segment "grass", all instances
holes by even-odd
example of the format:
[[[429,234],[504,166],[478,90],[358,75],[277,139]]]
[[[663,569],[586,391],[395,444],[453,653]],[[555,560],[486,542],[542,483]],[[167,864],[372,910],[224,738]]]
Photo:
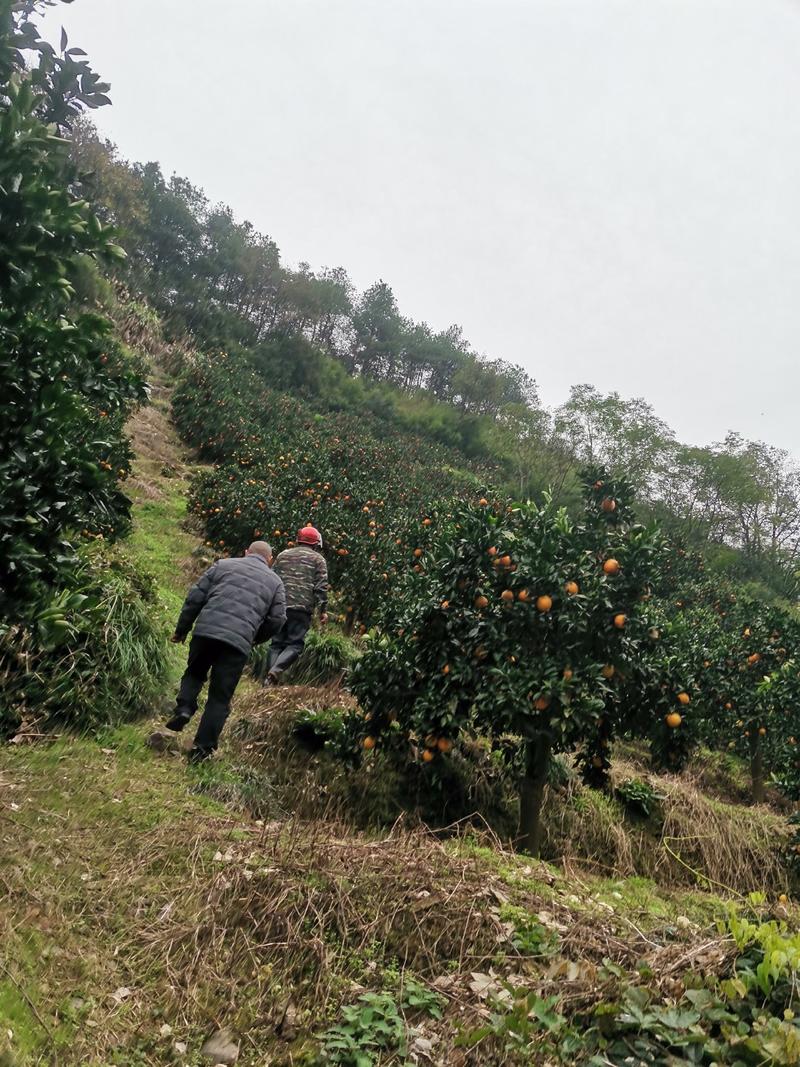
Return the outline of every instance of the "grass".
[[[186,516],[186,482],[181,479],[160,479],[160,496],[148,498],[134,491],[133,529],[126,545],[132,557],[151,573],[155,578],[164,615],[171,627],[176,622],[191,581],[188,569],[176,564],[176,560],[189,560],[198,542],[196,537],[181,528]],[[177,681],[185,665],[185,647],[169,645],[170,685]]]
[[[132,533],[127,543],[132,553],[156,578],[162,598],[170,610],[179,611],[186,591],[186,579],[180,568],[176,568],[176,559],[183,555],[190,556],[197,543],[196,537],[183,531],[182,525],[186,518],[186,496],[188,482],[177,479],[163,479],[160,485],[162,495],[156,499],[136,499]]]

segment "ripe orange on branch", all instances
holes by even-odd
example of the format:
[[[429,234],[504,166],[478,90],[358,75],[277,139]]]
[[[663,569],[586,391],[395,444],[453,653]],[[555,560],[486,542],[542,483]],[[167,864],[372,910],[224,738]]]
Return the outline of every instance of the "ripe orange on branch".
[[[617,575],[621,569],[619,563],[616,559],[610,558],[603,563],[603,570],[606,575],[613,576]]]
[[[674,729],[680,726],[682,722],[682,716],[676,712],[671,712],[665,717],[665,721],[668,727]]]
[[[568,595],[573,596],[578,594],[579,590],[579,586],[577,582],[571,580],[566,583],[564,588]]]
[[[552,598],[545,594],[538,597],[536,601],[536,607],[539,612],[544,613],[548,612],[552,609],[553,603]]]
[[[622,629],[625,627],[627,621],[627,617],[624,613],[620,613],[615,615],[613,620],[615,628]]]
[[[689,694],[684,691],[680,691],[677,696],[678,701],[683,705],[688,705],[691,701]]]

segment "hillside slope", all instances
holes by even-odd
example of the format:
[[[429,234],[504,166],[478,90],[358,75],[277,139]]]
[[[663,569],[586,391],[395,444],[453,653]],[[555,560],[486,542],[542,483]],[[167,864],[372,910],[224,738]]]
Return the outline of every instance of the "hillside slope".
[[[207,1036],[229,1029],[241,1064],[384,1063],[481,1064],[583,1062],[703,1062],[703,1041],[716,1040],[718,1062],[734,1063],[731,1040],[722,1033],[737,1021],[763,1063],[767,1041],[788,1043],[776,1004],[722,988],[738,953],[727,916],[732,899],[749,915],[795,924],[795,911],[775,901],[784,877],[773,858],[781,820],[766,809],[744,808],[706,795],[684,778],[661,779],[675,819],[684,811],[683,826],[660,841],[578,787],[550,798],[551,848],[565,855],[558,867],[514,855],[490,831],[469,823],[435,835],[403,819],[388,831],[355,829],[374,793],[374,782],[356,781],[362,810],[344,807],[329,764],[292,744],[290,722],[293,709],[343,700],[335,690],[287,689],[268,697],[245,683],[220,758],[208,767],[187,771],[174,745],[155,753],[146,743],[158,719],[85,737],[26,738],[0,750],[0,881],[5,901],[0,918],[0,1038],[5,1064],[154,1065],[216,1061],[200,1054]],[[157,379],[153,406],[140,413],[133,428],[135,519],[132,547],[157,575],[165,613],[172,616],[196,567],[197,537],[184,528],[186,479],[192,467],[167,419],[169,382]],[[742,891],[762,886],[768,895],[747,905],[730,881],[723,898],[707,891],[714,856]],[[645,774],[631,753],[622,775]],[[648,855],[654,879],[642,877],[640,863]],[[714,835],[708,849],[686,842]]]

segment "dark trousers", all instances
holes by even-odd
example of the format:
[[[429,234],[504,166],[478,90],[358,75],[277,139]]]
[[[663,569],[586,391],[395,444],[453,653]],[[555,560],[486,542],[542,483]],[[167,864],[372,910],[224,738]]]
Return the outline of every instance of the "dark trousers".
[[[194,742],[194,747],[208,751],[216,749],[222,729],[229,714],[231,701],[248,657],[232,646],[219,640],[200,636],[192,636],[189,648],[187,668],[182,678],[177,698],[176,712],[192,716],[197,710],[199,694],[210,672],[210,678],[207,701]]]
[[[311,615],[306,612],[288,608],[286,622],[282,628],[272,640],[268,658],[268,673],[277,676],[298,659],[303,650],[306,636],[311,624]]]

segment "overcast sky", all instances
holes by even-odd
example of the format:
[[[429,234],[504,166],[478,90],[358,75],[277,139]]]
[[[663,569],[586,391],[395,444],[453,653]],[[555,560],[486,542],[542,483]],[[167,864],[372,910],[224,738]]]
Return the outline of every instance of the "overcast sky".
[[[571,384],[586,382],[630,396],[643,395],[686,441],[709,444],[730,429],[800,452],[800,0],[225,0],[79,0],[50,14],[112,85],[113,106],[97,113],[98,126],[130,160],[158,160],[166,172],[183,174],[275,239],[289,265],[345,266],[359,289],[380,277],[392,284],[404,313],[440,329],[456,321],[477,350],[525,365],[549,406],[563,402]]]

